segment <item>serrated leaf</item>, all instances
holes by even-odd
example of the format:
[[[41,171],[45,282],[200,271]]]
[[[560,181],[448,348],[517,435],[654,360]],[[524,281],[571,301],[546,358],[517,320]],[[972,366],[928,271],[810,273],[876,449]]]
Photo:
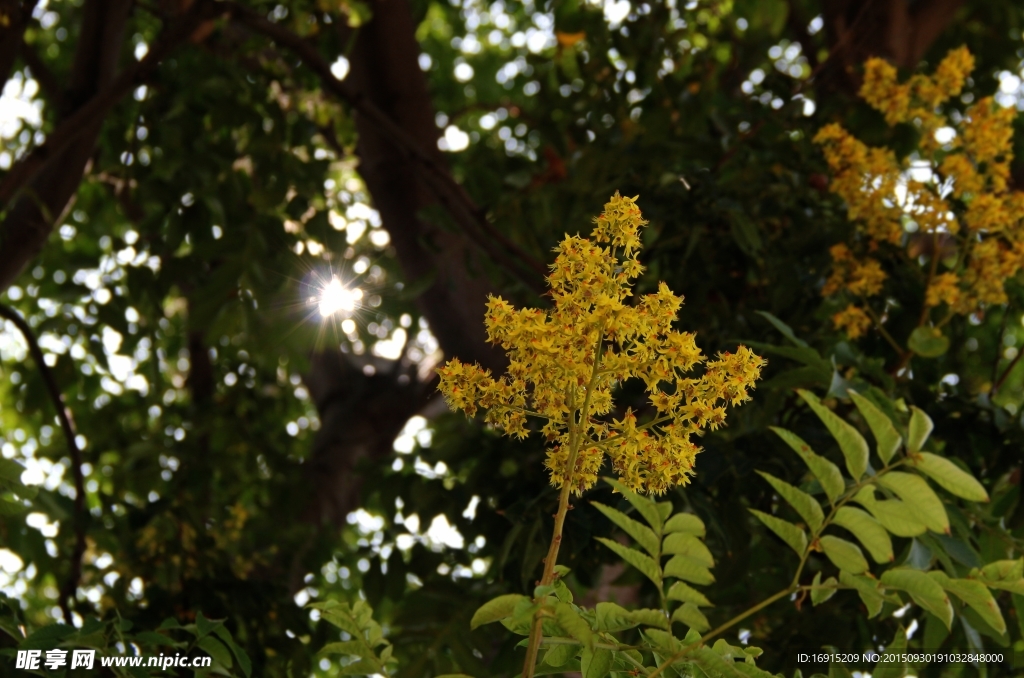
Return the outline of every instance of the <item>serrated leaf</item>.
[[[851,425],[823,405],[813,393],[802,389],[797,392],[826,426],[837,442],[844,456],[848,472],[855,481],[859,481],[866,471],[868,460],[868,447],[866,442],[859,432]]]
[[[606,538],[598,537],[597,540],[613,551],[629,564],[639,570],[653,582],[659,586],[661,582],[661,569],[656,561],[638,550],[632,549]]]
[[[852,499],[865,507],[878,520],[881,525],[893,535],[903,537],[912,537],[920,535],[927,531],[927,527],[915,514],[908,510],[903,502],[899,500],[877,500],[874,496],[874,488],[869,486],[861,489]]]
[[[668,519],[663,529],[665,534],[674,533],[681,533],[690,534],[700,537],[704,537],[706,533],[706,528],[702,520],[694,514],[686,513],[677,513]]]
[[[475,629],[480,626],[489,623],[495,622],[505,618],[511,616],[516,606],[520,601],[527,600],[526,596],[519,594],[505,594],[489,601],[478,608],[471,619],[470,625],[471,629]]]
[[[939,485],[954,495],[970,501],[979,502],[986,502],[990,500],[987,492],[978,480],[948,459],[926,452],[921,452],[910,457],[910,463],[914,468],[930,478]]]
[[[797,512],[804,520],[812,532],[817,532],[820,528],[824,519],[824,514],[818,502],[810,495],[782,480],[764,472],[756,472],[769,483]]]
[[[877,483],[896,494],[913,514],[919,520],[930,530],[949,535],[949,523],[948,516],[940,499],[921,476],[913,474],[893,471],[880,476]]]
[[[709,607],[713,606],[704,594],[681,581],[676,581],[670,588],[667,594],[667,599],[683,602],[689,602],[699,606]]]
[[[882,657],[889,656],[878,661],[872,674],[872,678],[903,678],[907,673],[907,664],[901,655],[906,651],[908,639],[904,628],[900,624],[892,642],[886,649]]]
[[[593,500],[592,504],[610,520],[628,534],[632,539],[646,550],[652,557],[659,558],[659,538],[651,528],[629,517],[617,510]]]
[[[854,575],[844,571],[839,572],[839,582],[844,586],[851,587],[855,589],[868,611],[868,618],[872,618],[879,614],[885,601],[885,596],[879,588],[879,582],[872,578],[861,575]]]
[[[710,630],[711,626],[704,614],[700,611],[698,607],[692,603],[684,603],[673,612],[672,619],[673,622],[680,622],[696,630],[700,633]]]
[[[807,543],[807,535],[802,529],[793,524],[766,513],[753,509],[749,509],[752,514],[793,549],[798,555],[802,557],[806,551]]]
[[[881,581],[885,586],[907,592],[918,605],[933,614],[944,623],[947,629],[951,627],[953,612],[950,602],[942,587],[924,572],[910,568],[900,567],[888,570],[882,574]]]
[[[630,617],[640,625],[645,626],[665,629],[669,629],[669,622],[664,611],[657,609],[642,608],[630,611]]]
[[[571,604],[559,602],[555,606],[555,618],[559,626],[567,632],[569,636],[579,641],[587,647],[592,648],[595,641],[595,637],[590,625],[579,613],[575,607]]]
[[[598,602],[595,608],[597,630],[604,632],[617,632],[638,626],[639,622],[634,619],[629,610],[622,607],[615,603],[609,602]]]
[[[819,542],[824,553],[839,569],[854,574],[861,574],[868,570],[868,563],[864,558],[860,548],[851,542],[831,535],[825,535],[820,538]]]
[[[1007,627],[999,607],[988,588],[981,582],[969,579],[954,579],[947,576],[943,571],[933,571],[928,573],[944,590],[954,594],[962,601],[977,612],[981,619],[1001,635],[1006,633]]]
[[[838,585],[838,581],[833,577],[829,577],[822,585],[821,578],[821,573],[817,572],[812,582],[812,586],[817,587],[821,586],[823,588],[811,588],[810,595],[813,606],[817,606],[825,602],[835,595]],[[833,588],[827,588],[830,584]]]
[[[863,510],[848,506],[842,506],[837,510],[832,523],[848,530],[861,542],[871,555],[875,562],[886,563],[893,561],[894,557],[891,540],[887,532],[877,520]]]
[[[714,582],[714,578],[709,569],[697,561],[686,556],[677,555],[668,561],[664,569],[664,573],[666,577],[674,577],[700,585],[707,585]]]
[[[711,678],[743,678],[745,674],[741,673],[737,668],[736,662],[724,659],[718,654],[711,649],[706,647],[702,647],[695,650],[689,654],[688,659],[692,661]]]
[[[613,659],[611,651],[603,648],[598,648],[593,650],[588,649],[584,649],[581,656],[581,670],[582,678],[603,678],[608,675]]]
[[[663,555],[687,555],[709,568],[714,566],[714,560],[712,555],[705,544],[694,535],[682,533],[670,533],[663,539],[662,551]]]
[[[808,467],[820,484],[831,502],[835,501],[845,490],[845,483],[838,467],[830,461],[818,455],[797,435],[785,429],[777,427],[768,427],[774,432],[798,454]]]
[[[634,492],[618,480],[606,477],[605,481],[623,495],[631,505],[633,505],[658,536],[662,533],[662,529],[663,521],[656,502],[646,497],[640,495]]]
[[[916,407],[911,406],[911,416],[909,424],[907,447],[909,453],[915,454],[921,451],[922,447],[933,430],[934,425],[930,417],[923,411]]]
[[[902,440],[892,421],[868,399],[853,391],[848,389],[849,395],[871,430],[876,440],[876,452],[883,464],[887,465],[898,450]]]

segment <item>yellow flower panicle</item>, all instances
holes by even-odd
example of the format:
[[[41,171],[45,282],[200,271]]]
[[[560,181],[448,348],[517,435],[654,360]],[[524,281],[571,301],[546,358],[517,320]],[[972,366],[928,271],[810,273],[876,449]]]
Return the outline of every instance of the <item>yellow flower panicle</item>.
[[[869,148],[836,123],[825,126],[816,136],[833,175],[829,189],[845,201],[849,218],[857,223],[862,234],[857,243],[872,254],[886,244],[902,248],[909,242],[905,232],[916,230],[939,241],[953,236],[956,244],[952,251],[934,246],[930,255],[943,257],[943,266],[932,266],[932,261],[914,262],[923,266],[928,279],[924,303],[929,309],[945,305],[948,313],[970,315],[986,305],[1006,303],[1004,281],[1024,268],[1024,193],[1007,191],[1012,155],[1012,123],[1017,111],[998,107],[991,97],[980,100],[954,125],[937,108],[961,91],[975,61],[966,47],[950,51],[932,76],[916,75],[900,84],[895,68],[881,59],[867,61],[860,95],[892,125],[907,123],[917,126],[921,134],[920,153],[914,168],[929,167],[935,179],[917,182],[909,175],[910,159],[901,162],[887,149]],[[886,275],[877,258],[856,256],[846,244],[832,248],[833,270],[823,289],[823,295],[865,299],[883,292]],[[861,336],[871,324],[863,310],[851,305],[833,317],[834,324],[853,338]],[[955,133],[951,142],[946,131],[944,148],[935,132],[950,127]]]
[[[482,368],[453,359],[440,369],[440,388],[451,408],[473,416],[482,409],[486,423],[521,439],[530,433],[529,418],[543,423],[541,433],[551,445],[545,464],[557,488],[569,482],[577,495],[593,485],[606,455],[623,482],[636,491],[659,493],[688,482],[699,447],[690,438],[725,425],[726,407],[747,401],[765,361],[745,347],[708,360],[697,346],[694,335],[672,327],[683,300],[661,282],[657,291],[630,303],[633,282],[644,270],[637,258],[644,219],[634,199],[614,195],[596,221],[590,239],[567,235],[555,250],[558,254],[547,278],[554,309],[515,308],[500,297],[490,297],[484,319],[488,339],[508,351],[509,365],[506,375],[496,378]],[[643,380],[655,415],[642,424],[628,408],[619,420],[612,417],[614,388],[629,378]]]

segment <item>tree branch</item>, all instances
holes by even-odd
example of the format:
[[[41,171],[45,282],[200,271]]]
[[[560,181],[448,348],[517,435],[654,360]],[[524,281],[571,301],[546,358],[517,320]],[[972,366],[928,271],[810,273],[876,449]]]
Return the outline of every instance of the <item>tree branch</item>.
[[[318,76],[326,90],[344,100],[386,134],[391,140],[420,170],[421,177],[439,200],[476,245],[528,287],[538,293],[543,292],[543,279],[547,272],[544,266],[535,260],[513,241],[492,226],[452,176],[402,128],[363,94],[334,77],[329,64],[316,49],[301,37],[283,26],[273,23],[258,13],[231,0],[225,0],[217,4],[228,10],[236,21],[256,32],[265,36],[302,59]]]
[[[71,463],[71,469],[75,488],[74,507],[74,529],[75,541],[70,561],[70,572],[60,592],[59,602],[66,624],[73,624],[68,600],[73,601],[80,579],[82,558],[86,548],[86,532],[88,516],[85,509],[85,491],[82,467],[83,462],[71,416],[51,370],[45,361],[44,356],[32,329],[17,311],[0,303],[0,317],[10,321],[20,331],[41,374],[48,393],[56,411],[66,441]]]
[[[33,180],[52,158],[68,147],[78,136],[104,118],[113,105],[151,73],[162,60],[178,45],[185,40],[202,20],[208,17],[210,5],[203,3],[197,3],[186,18],[166,31],[153,45],[142,60],[124,71],[108,86],[100,91],[59,125],[44,142],[13,165],[0,184],[0,210],[28,183]]]
[[[62,110],[66,106],[65,95],[63,89],[49,68],[30,45],[23,43],[20,50],[20,55],[24,63],[29,68],[34,79],[39,83],[42,90],[50,100],[51,104],[58,110]]]

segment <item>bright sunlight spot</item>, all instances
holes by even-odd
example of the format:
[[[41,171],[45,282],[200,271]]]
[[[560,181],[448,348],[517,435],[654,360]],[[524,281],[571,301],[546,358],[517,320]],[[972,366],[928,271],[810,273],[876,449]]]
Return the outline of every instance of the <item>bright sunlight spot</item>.
[[[357,304],[364,297],[361,288],[348,289],[344,287],[339,279],[335,277],[323,288],[318,306],[322,317],[327,317],[339,311],[345,311],[350,312],[354,310]]]

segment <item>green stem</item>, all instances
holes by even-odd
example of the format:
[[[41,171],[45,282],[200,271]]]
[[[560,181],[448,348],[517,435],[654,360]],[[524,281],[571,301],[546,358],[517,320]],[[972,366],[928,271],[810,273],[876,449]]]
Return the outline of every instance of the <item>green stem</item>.
[[[586,389],[583,405],[579,411],[581,417],[576,422],[575,397],[570,408],[570,451],[559,499],[554,528],[540,585],[544,586],[552,584],[555,577],[555,568],[562,538],[565,518],[569,507],[568,505],[575,475],[576,462],[584,435],[593,393],[598,378],[603,344],[603,327],[600,327],[598,334],[591,377]],[[542,628],[543,620],[539,614],[535,614],[529,638],[526,658],[522,674],[523,678],[533,678],[542,637]]]

